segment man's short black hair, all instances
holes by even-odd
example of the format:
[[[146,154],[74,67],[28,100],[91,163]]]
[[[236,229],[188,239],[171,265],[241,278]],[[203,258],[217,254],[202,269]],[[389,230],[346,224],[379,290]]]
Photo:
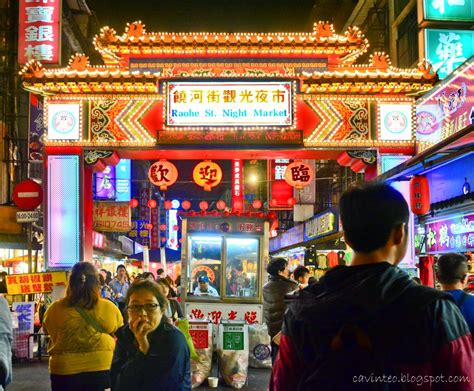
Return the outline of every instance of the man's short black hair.
[[[301,266],[296,267],[294,271],[293,272],[294,279],[297,281],[300,277],[304,277],[307,274],[309,274],[309,269],[304,266],[299,265]]]
[[[443,255],[438,259],[437,264],[438,266],[437,273],[439,281],[444,284],[452,284],[460,282],[468,272],[467,258],[463,255],[455,253],[449,253]]]
[[[157,271],[157,275],[159,275],[163,273],[164,273],[164,269],[163,268],[159,268]]]
[[[339,205],[342,226],[348,243],[355,252],[369,253],[383,247],[387,242],[393,229],[404,223],[407,229],[409,217],[409,212],[408,205],[402,194],[389,185],[381,183],[365,184],[348,190],[342,194]]]
[[[279,271],[283,271],[286,267],[288,265],[288,261],[284,258],[272,258],[267,267],[267,271],[270,275],[275,276],[277,276]]]
[[[121,264],[117,266],[116,270],[118,273],[119,269],[124,268],[122,269],[126,270],[126,267],[122,264]]]

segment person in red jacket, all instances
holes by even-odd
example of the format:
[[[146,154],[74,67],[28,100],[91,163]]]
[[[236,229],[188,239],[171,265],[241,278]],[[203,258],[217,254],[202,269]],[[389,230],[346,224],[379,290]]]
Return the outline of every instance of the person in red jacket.
[[[334,391],[357,390],[418,390],[472,391],[474,387],[473,347],[469,330],[451,295],[413,282],[407,274],[397,267],[406,253],[409,212],[407,203],[401,194],[392,187],[382,184],[369,184],[344,192],[340,201],[340,214],[346,242],[355,251],[350,266],[338,266],[329,271],[316,283],[301,291],[298,296],[288,297],[288,309],[285,314],[278,355],[272,371],[269,391],[328,390]]]

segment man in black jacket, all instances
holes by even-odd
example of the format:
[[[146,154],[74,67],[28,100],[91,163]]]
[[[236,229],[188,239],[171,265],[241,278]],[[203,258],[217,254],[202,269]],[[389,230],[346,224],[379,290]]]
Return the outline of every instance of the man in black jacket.
[[[427,390],[472,391],[474,382],[473,353],[469,329],[453,299],[449,294],[416,284],[397,266],[406,254],[409,212],[407,203],[399,192],[386,184],[364,185],[345,192],[340,199],[340,214],[346,242],[355,251],[350,266],[338,266],[327,272],[321,280],[305,289],[289,305],[285,316],[278,356],[273,367],[270,391],[302,390],[363,391]]]
[[[265,322],[267,325],[269,334],[272,338],[281,331],[284,313],[286,309],[285,299],[285,295],[297,289],[297,283],[289,278],[288,261],[283,258],[276,258],[271,260],[267,268],[267,271],[270,275],[268,281],[263,288],[263,313]],[[274,361],[279,347],[272,341],[272,361]]]

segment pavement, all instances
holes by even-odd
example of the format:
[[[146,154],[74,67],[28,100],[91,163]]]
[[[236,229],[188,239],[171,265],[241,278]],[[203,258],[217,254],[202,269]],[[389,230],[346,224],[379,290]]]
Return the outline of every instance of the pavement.
[[[7,388],[8,391],[50,391],[50,385],[47,358],[39,362],[36,360],[28,363],[14,364],[13,369],[13,382]],[[267,369],[257,369],[249,368],[248,385],[240,389],[247,391],[264,391],[267,389],[271,370]],[[217,390],[231,390],[232,388],[225,385],[221,378]],[[195,389],[201,391],[213,391],[217,388],[209,388],[204,385]],[[216,373],[215,367],[212,373]]]

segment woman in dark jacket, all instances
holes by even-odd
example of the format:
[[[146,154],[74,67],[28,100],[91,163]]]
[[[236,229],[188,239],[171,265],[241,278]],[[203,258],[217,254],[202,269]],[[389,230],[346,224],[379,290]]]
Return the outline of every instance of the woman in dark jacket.
[[[127,391],[131,390],[142,391],[187,391],[191,390],[190,363],[190,352],[184,336],[179,330],[168,322],[164,313],[168,304],[167,300],[161,293],[156,283],[146,280],[141,280],[132,284],[127,293],[127,309],[129,316],[129,323],[117,333],[117,342],[111,370],[112,386],[113,391]]]
[[[288,263],[286,259],[282,258],[276,258],[271,260],[267,268],[267,271],[270,275],[269,280],[263,288],[263,314],[265,322],[267,325],[269,334],[272,338],[281,331],[284,313],[286,309],[285,296],[299,287],[296,282],[288,278],[289,276]],[[272,362],[276,357],[278,346],[272,340]]]

